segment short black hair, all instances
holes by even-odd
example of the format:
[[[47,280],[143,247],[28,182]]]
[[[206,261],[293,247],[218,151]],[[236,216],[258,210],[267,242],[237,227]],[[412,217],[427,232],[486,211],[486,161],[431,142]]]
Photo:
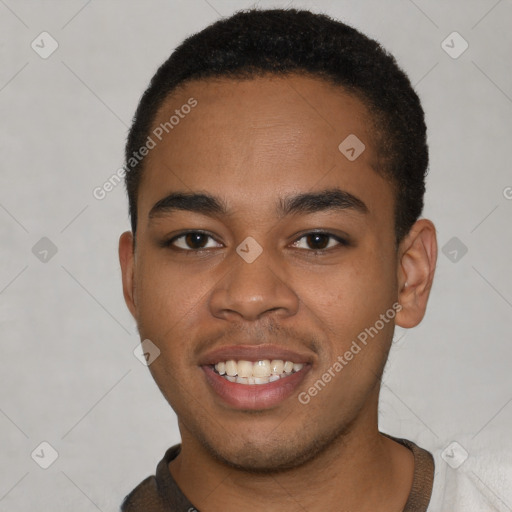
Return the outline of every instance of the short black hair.
[[[139,102],[127,140],[125,152],[125,182],[127,190],[132,231],[135,236],[137,224],[137,197],[144,160],[132,158],[146,142],[159,109],[172,92],[189,81],[213,78],[249,79],[269,74],[280,75],[299,73],[323,79],[338,86],[361,99],[371,114],[379,161],[378,171],[392,183],[395,194],[394,214],[396,243],[400,242],[422,213],[428,162],[428,149],[424,114],[420,101],[407,76],[398,65],[394,57],[377,42],[351,27],[326,15],[295,9],[249,9],[220,20],[184,40],[158,69]]]

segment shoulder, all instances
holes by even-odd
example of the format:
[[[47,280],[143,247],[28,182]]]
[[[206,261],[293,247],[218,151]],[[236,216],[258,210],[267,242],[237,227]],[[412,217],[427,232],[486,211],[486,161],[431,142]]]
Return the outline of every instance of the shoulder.
[[[433,492],[429,512],[451,512],[455,510],[463,510],[467,512],[480,512],[484,510],[490,512],[508,510],[512,500],[512,447],[509,441],[504,442],[503,435],[497,437],[501,442],[487,438],[485,443],[477,443],[471,436],[462,434],[457,437],[458,441],[448,441],[433,451],[436,469]]]
[[[167,510],[159,494],[155,476],[149,476],[134,488],[124,499],[120,509],[121,512],[163,512]]]
[[[155,474],[148,477],[135,487],[124,499],[119,512],[167,512],[174,509],[175,505],[175,501],[181,497],[181,492],[172,477],[168,469],[168,463],[180,453],[181,445],[177,444],[167,450],[157,466]]]

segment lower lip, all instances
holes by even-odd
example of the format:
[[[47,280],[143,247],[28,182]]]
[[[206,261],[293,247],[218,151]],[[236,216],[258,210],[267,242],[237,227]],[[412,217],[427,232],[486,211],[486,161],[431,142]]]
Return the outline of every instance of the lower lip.
[[[301,370],[288,376],[267,384],[253,385],[248,385],[236,383],[232,383],[214,371],[212,367],[206,366],[201,367],[205,373],[206,377],[208,383],[213,389],[226,403],[235,408],[240,409],[258,410],[271,408],[279,404],[293,394],[305,377],[310,368],[310,364],[305,364]]]

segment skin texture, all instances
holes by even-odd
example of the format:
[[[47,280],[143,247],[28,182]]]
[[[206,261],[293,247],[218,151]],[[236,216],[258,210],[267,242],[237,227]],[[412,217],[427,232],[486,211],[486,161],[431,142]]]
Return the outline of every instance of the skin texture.
[[[323,81],[299,75],[283,77],[268,76],[242,81],[224,79],[190,82],[171,96],[158,114],[155,125],[165,121],[192,96],[199,103],[148,155],[138,198],[138,223],[135,251],[131,232],[121,234],[119,249],[125,300],[138,325],[141,339],[150,338],[162,352],[149,369],[178,418],[183,450],[168,468],[187,497],[203,512],[221,510],[314,511],[337,510],[388,512],[402,510],[412,485],[413,458],[409,450],[379,434],[377,408],[381,376],[392,340],[394,325],[390,322],[305,406],[296,397],[315,383],[351,345],[352,341],[398,301],[403,308],[395,317],[396,324],[410,329],[422,321],[432,283],[437,255],[435,228],[430,220],[419,219],[396,251],[394,240],[394,187],[374,170],[378,162],[371,131],[371,120],[362,101]],[[297,392],[273,408],[255,411],[237,410],[225,404],[209,387],[197,360],[210,350],[229,345],[273,343],[312,357],[313,364]],[[335,187],[351,193],[367,204],[368,214],[350,209],[277,217],[275,207],[279,199],[296,193],[318,191]],[[222,199],[232,212],[224,217],[179,211],[148,218],[151,207],[170,192],[207,192]],[[176,250],[158,244],[184,231],[201,229],[213,237],[187,246],[183,238],[174,243]],[[352,163],[337,148],[349,134],[355,134],[367,147]],[[264,251],[253,263],[246,263],[235,250],[248,235],[254,238]],[[332,237],[316,243],[304,236],[317,228],[349,239],[349,245],[341,245]],[[209,251],[193,251],[205,244]]]

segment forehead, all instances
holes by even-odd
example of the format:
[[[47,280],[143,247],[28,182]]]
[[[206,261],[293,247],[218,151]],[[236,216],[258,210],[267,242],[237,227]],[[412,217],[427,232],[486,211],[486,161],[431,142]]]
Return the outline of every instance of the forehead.
[[[321,153],[335,155],[339,141],[352,133],[369,144],[372,133],[372,118],[361,100],[341,87],[322,80],[305,75],[291,74],[282,76],[268,74],[248,79],[214,78],[186,83],[165,100],[158,112],[153,123],[153,131],[160,131],[165,144],[176,146],[184,142],[194,145],[199,150],[214,139],[230,137],[232,144],[230,148],[219,146],[220,153],[216,156],[216,162],[231,152],[245,157],[250,152],[256,157],[258,148],[266,153],[276,150],[281,154],[302,156],[300,151],[313,143],[316,150],[309,153],[312,158]],[[186,105],[192,101],[198,105],[190,112]],[[190,132],[194,132],[195,141],[186,140]],[[365,157],[370,158],[374,155],[370,150]],[[173,126],[169,127],[169,120]]]
[[[266,76],[243,80],[227,79],[211,79],[186,83],[166,100],[156,116],[150,133],[155,145],[146,158],[139,196],[139,216],[147,214],[154,203],[172,191],[205,191],[235,201],[234,210],[275,203],[276,195],[339,187],[357,196],[364,195],[369,206],[380,202],[393,201],[389,184],[375,172],[377,161],[372,135],[371,118],[365,106],[358,98],[338,87],[322,80],[299,75]]]

